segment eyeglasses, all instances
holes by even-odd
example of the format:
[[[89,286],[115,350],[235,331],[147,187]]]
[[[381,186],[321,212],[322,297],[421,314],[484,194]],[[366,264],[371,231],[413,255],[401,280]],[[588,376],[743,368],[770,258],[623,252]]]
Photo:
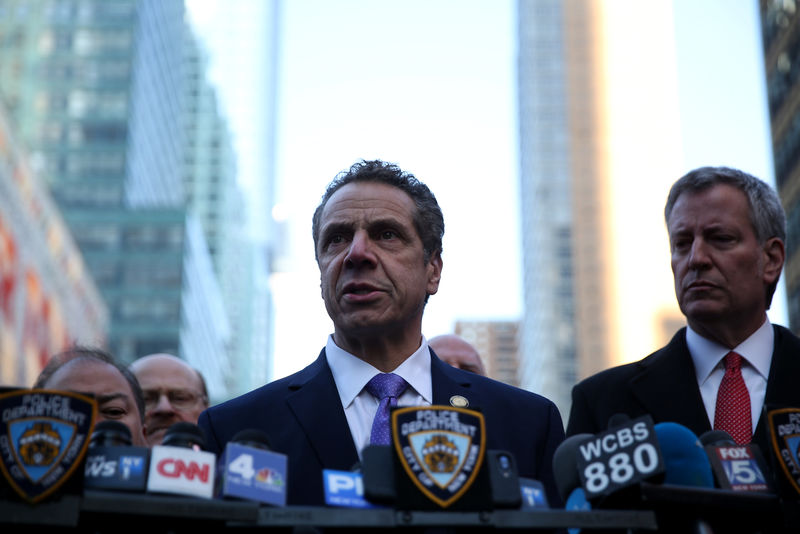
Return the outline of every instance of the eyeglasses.
[[[166,396],[170,404],[176,409],[181,410],[191,408],[201,399],[205,400],[205,396],[186,390],[144,390],[143,392],[145,407],[147,410],[157,407],[162,395]]]

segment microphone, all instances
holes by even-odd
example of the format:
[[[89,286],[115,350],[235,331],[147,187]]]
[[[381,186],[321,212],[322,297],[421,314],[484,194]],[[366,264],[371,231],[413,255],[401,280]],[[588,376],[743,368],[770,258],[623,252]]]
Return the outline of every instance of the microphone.
[[[594,437],[594,435],[589,433],[579,433],[571,436],[562,441],[556,449],[553,456],[553,469],[556,485],[562,502],[566,502],[569,496],[575,488],[581,487],[581,479],[578,471],[577,464],[578,449],[579,445]]]
[[[362,450],[362,463],[363,473],[326,470],[324,482],[325,487],[326,503],[330,505],[364,508],[380,505],[413,508],[420,502],[417,493],[407,481],[407,475],[392,447],[381,445],[369,445]],[[474,500],[461,502],[459,509],[476,509],[489,506],[495,509],[544,508],[548,505],[543,484],[537,480],[519,477],[514,456],[508,451],[488,449],[485,453],[483,465],[475,483],[486,498],[479,502]]]
[[[655,429],[664,460],[665,466],[665,475],[663,483],[684,486],[688,486],[714,488],[714,479],[708,458],[697,436],[688,428],[680,424],[672,422],[663,422],[655,425]]]
[[[166,431],[161,445],[188,448],[195,450],[206,450],[206,442],[204,432],[195,424],[184,421],[173,423]]]
[[[610,417],[608,422],[607,429],[611,430],[610,429],[622,426],[629,422],[631,418],[627,414],[621,413],[615,413]]]
[[[720,430],[711,430],[701,435],[699,439],[707,455],[719,488],[737,491],[771,492],[769,480],[765,475],[767,472],[766,463],[757,444],[738,445],[727,432]]]
[[[237,433],[227,444],[219,460],[218,469],[219,474],[216,493],[218,497],[233,499],[245,499],[281,507],[286,505],[287,489],[287,456],[271,450],[267,436],[263,431],[256,429],[246,429]]]
[[[167,429],[162,444],[152,447],[147,488],[147,492],[162,493],[169,493],[209,498],[213,498],[216,456],[205,450],[205,436],[197,425],[187,422],[177,422]]]
[[[84,470],[84,489],[93,489],[143,492],[146,488],[149,451],[146,447],[135,447],[131,445],[132,440],[130,429],[124,424],[118,421],[106,420],[97,423],[91,435]]]
[[[664,473],[665,465],[652,417],[645,415],[634,419],[612,416],[609,429],[600,433],[579,439],[573,436],[574,440],[567,443],[563,442],[559,455],[559,463],[568,461],[569,454],[573,452],[580,482],[579,486],[584,490],[586,500],[600,502],[613,508],[617,501],[628,501],[637,497],[627,495],[631,492],[637,494],[640,482],[658,479]],[[559,465],[557,479],[561,492],[565,495],[570,495],[574,490],[574,479],[567,465]],[[613,502],[606,501],[613,495]],[[554,470],[556,469],[554,452]]]

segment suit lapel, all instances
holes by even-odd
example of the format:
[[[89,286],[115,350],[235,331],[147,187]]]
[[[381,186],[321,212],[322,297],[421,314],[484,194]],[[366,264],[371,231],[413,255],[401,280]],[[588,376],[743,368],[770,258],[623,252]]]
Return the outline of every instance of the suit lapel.
[[[467,400],[469,409],[480,409],[482,404],[480,395],[472,388],[472,384],[462,376],[463,374],[438,358],[431,348],[431,375],[433,394],[433,404],[451,406],[451,398],[458,396]]]
[[[327,363],[324,348],[317,360],[308,369],[308,373],[301,374],[289,387],[291,391],[287,397],[287,402],[320,461],[322,466],[332,468],[349,469],[358,462],[358,456],[331,371]]]
[[[699,435],[711,428],[698,386],[693,363],[686,344],[684,328],[677,333],[666,347],[650,360],[642,363],[642,371],[630,380],[631,391],[641,404],[646,412],[651,414],[655,422],[675,422],[686,426]]]
[[[785,329],[773,324],[775,335],[775,344],[768,379],[764,404],[764,408],[777,407],[793,407],[800,406],[800,388],[796,385],[797,379],[800,374],[800,349],[794,336]],[[754,440],[759,439],[762,447],[766,446],[769,434],[763,408],[754,435]]]

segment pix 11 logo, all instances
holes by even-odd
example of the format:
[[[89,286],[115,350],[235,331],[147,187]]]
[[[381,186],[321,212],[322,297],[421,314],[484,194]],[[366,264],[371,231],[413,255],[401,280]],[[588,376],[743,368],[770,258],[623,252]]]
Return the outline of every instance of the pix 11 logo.
[[[445,406],[401,407],[391,413],[393,443],[401,465],[416,487],[428,498],[443,508],[448,507],[459,499],[474,483],[482,463],[485,452],[485,420],[481,413],[463,408]]]
[[[0,427],[0,469],[12,488],[26,501],[36,503],[46,498],[63,485],[80,465],[88,448],[88,437],[95,421],[97,410],[96,402],[90,397],[76,393],[33,389],[0,394],[0,416],[2,420]]]

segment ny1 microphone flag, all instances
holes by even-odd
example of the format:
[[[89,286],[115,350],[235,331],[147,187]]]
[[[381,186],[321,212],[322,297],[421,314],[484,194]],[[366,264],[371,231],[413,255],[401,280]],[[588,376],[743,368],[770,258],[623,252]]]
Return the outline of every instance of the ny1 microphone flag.
[[[146,488],[149,451],[147,447],[133,446],[131,432],[128,426],[117,420],[104,420],[97,423],[92,432],[86,457],[83,483],[84,489],[95,489],[136,492],[144,492]]]
[[[392,443],[402,468],[421,493],[442,508],[446,508],[458,500],[474,483],[480,470],[486,451],[485,419],[480,412],[463,408],[433,405],[421,407],[407,407],[394,409],[391,414]]]
[[[6,480],[19,496],[31,503],[38,503],[59,489],[81,465],[88,448],[89,436],[97,414],[97,403],[92,397],[76,393],[38,389],[26,389],[0,394],[0,413],[2,417],[0,428],[0,467]]]

